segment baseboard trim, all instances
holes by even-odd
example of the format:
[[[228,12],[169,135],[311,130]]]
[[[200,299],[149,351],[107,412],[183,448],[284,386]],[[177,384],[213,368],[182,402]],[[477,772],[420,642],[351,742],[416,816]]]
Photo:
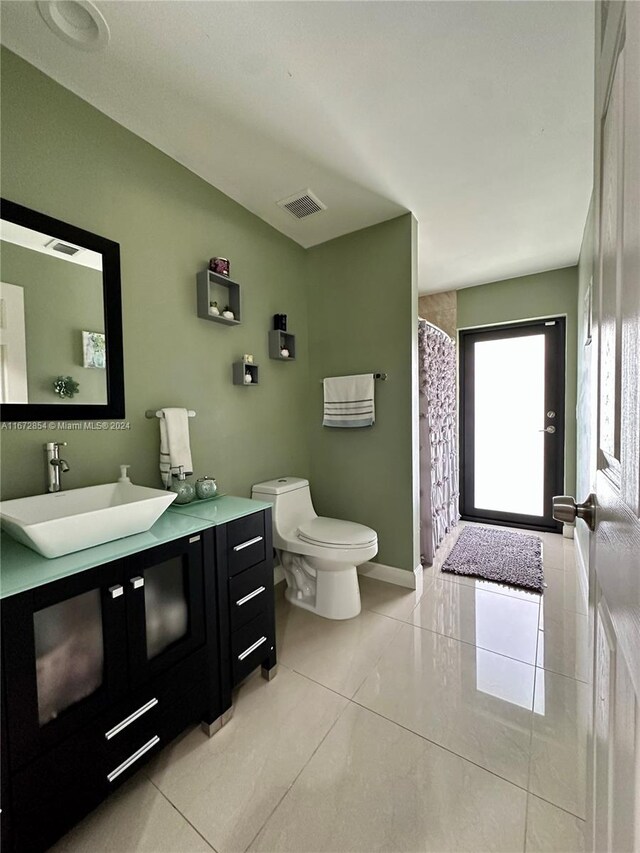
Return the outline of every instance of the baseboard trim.
[[[423,582],[423,568],[420,564],[411,572],[394,567],[372,562],[367,562],[358,567],[358,574],[406,588],[421,590]],[[285,575],[282,567],[279,563],[274,566],[274,586],[285,580]]]
[[[411,589],[419,589],[422,585],[422,578],[423,570],[421,565],[417,566],[413,571],[409,571],[379,563],[367,562],[358,567],[358,574],[378,580]]]

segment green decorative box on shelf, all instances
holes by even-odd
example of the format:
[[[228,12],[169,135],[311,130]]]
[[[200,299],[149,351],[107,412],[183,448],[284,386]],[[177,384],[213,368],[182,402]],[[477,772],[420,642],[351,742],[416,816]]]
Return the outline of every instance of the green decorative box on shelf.
[[[291,361],[295,360],[296,355],[295,340],[295,335],[279,330],[271,330],[269,333],[269,357],[276,360]]]
[[[227,325],[240,325],[241,318],[240,285],[228,277],[206,269],[197,274],[197,313],[200,318],[209,320]],[[233,319],[223,316],[224,309],[228,306],[233,315]]]

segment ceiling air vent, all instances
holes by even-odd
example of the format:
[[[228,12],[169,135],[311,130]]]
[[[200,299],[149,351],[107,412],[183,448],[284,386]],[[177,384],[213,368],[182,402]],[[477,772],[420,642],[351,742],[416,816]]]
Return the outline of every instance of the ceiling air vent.
[[[326,209],[326,205],[321,202],[309,188],[277,202],[278,206],[286,210],[293,216],[298,219],[304,218]]]
[[[51,251],[57,252],[69,256],[73,256],[82,251],[80,247],[65,243],[57,239],[53,239],[46,244],[46,247]]]

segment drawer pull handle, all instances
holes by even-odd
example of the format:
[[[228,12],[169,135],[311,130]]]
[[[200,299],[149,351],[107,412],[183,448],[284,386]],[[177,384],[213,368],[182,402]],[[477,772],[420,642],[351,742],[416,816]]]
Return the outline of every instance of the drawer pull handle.
[[[247,657],[260,646],[267,641],[267,637],[263,636],[253,644],[239,655],[238,656],[238,661],[243,661]]]
[[[192,544],[196,543],[200,541],[201,537],[202,536],[198,535],[189,538],[189,543]]]
[[[112,738],[152,708],[158,704],[158,699],[154,697],[123,720],[111,729],[105,733],[105,738],[108,740]]]
[[[234,552],[238,552],[259,542],[264,538],[261,536],[257,536],[245,542],[233,547]]]
[[[159,737],[156,735],[128,758],[112,771],[107,776],[108,781],[111,782],[124,772],[160,741]]]
[[[130,578],[130,582],[134,590],[135,589],[142,588],[144,585],[144,577],[140,576]]]
[[[261,586],[256,589],[242,598],[236,601],[236,606],[241,606],[262,593],[267,589],[263,586]]]
[[[124,591],[123,585],[119,584],[117,585],[111,586],[108,590],[110,594],[112,599],[115,599],[123,595]]]

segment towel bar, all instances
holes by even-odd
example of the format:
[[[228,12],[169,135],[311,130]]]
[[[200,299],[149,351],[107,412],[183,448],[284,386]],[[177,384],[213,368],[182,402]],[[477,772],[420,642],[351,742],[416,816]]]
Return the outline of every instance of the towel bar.
[[[388,377],[388,374],[383,372],[378,372],[373,374],[373,376],[375,380],[386,381]],[[321,384],[324,380],[320,380]]]
[[[145,415],[146,419],[151,419],[155,417],[158,418],[164,417],[161,410],[146,410]],[[196,412],[192,410],[188,410],[187,415],[191,418],[196,416]]]

